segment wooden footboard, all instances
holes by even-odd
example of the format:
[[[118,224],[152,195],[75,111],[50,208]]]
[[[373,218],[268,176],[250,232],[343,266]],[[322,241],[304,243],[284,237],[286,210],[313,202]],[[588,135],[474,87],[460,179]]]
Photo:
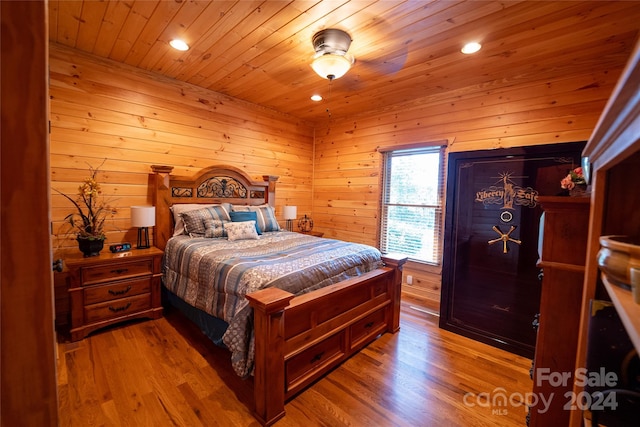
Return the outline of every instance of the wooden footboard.
[[[399,319],[402,267],[407,258],[397,256],[385,256],[384,267],[365,274],[298,297],[277,288],[269,288],[247,295],[254,312],[255,336],[255,371],[254,375],[255,417],[265,426],[273,424],[285,415],[284,406],[286,401],[355,353],[381,334],[387,332],[396,333],[399,329]]]

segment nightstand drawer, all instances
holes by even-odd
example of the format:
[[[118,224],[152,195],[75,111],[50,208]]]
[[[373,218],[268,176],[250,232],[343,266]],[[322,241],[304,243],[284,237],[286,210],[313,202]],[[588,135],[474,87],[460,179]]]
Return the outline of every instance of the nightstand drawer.
[[[145,278],[123,281],[107,285],[88,287],[84,289],[84,304],[87,305],[109,301],[116,299],[124,298],[150,292],[151,282],[151,278]]]
[[[144,275],[151,275],[153,272],[153,264],[152,259],[147,259],[129,262],[119,262],[108,265],[104,265],[85,267],[81,268],[81,286],[85,286],[99,283]]]
[[[151,308],[151,303],[150,294],[143,294],[141,295],[119,299],[97,304],[89,305],[84,307],[84,318],[86,323],[91,323],[118,317],[123,317],[133,313],[139,312],[143,310]]]

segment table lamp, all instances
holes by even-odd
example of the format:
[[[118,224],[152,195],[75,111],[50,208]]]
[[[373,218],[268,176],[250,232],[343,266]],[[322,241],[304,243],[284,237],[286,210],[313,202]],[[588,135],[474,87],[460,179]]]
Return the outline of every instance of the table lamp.
[[[150,248],[149,239],[149,234],[148,227],[151,227],[155,225],[155,206],[131,206],[131,223],[133,227],[138,227],[137,246],[138,249]]]
[[[293,231],[293,220],[296,219],[297,215],[297,207],[295,206],[284,206],[284,217],[286,221],[286,229],[289,231]]]

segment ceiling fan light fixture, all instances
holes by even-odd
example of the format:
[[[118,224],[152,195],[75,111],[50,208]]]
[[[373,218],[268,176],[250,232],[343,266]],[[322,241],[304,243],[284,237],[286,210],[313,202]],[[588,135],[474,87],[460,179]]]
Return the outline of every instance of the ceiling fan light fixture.
[[[331,53],[325,53],[315,57],[311,65],[313,69],[320,77],[331,80],[339,78],[345,75],[351,67],[353,63],[353,58],[345,53],[344,55]]]
[[[349,34],[344,31],[339,29],[330,28],[321,30],[313,35],[312,40],[315,53],[311,66],[316,73],[324,79],[333,80],[341,77],[350,69],[354,62],[354,58],[347,53],[352,40]]]

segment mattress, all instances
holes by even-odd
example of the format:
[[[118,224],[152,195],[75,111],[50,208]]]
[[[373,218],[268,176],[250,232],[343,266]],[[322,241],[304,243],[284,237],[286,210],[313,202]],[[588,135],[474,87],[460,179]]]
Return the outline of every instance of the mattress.
[[[253,325],[253,311],[244,295],[269,287],[276,287],[300,295],[376,269],[382,265],[381,255],[377,248],[366,245],[284,231],[262,233],[258,239],[229,241],[225,238],[190,237],[185,235],[175,236],[168,241],[163,262],[163,283],[166,288],[187,304],[226,322],[228,326],[222,337],[222,342],[230,350],[233,369],[241,378],[252,374],[254,353]]]

